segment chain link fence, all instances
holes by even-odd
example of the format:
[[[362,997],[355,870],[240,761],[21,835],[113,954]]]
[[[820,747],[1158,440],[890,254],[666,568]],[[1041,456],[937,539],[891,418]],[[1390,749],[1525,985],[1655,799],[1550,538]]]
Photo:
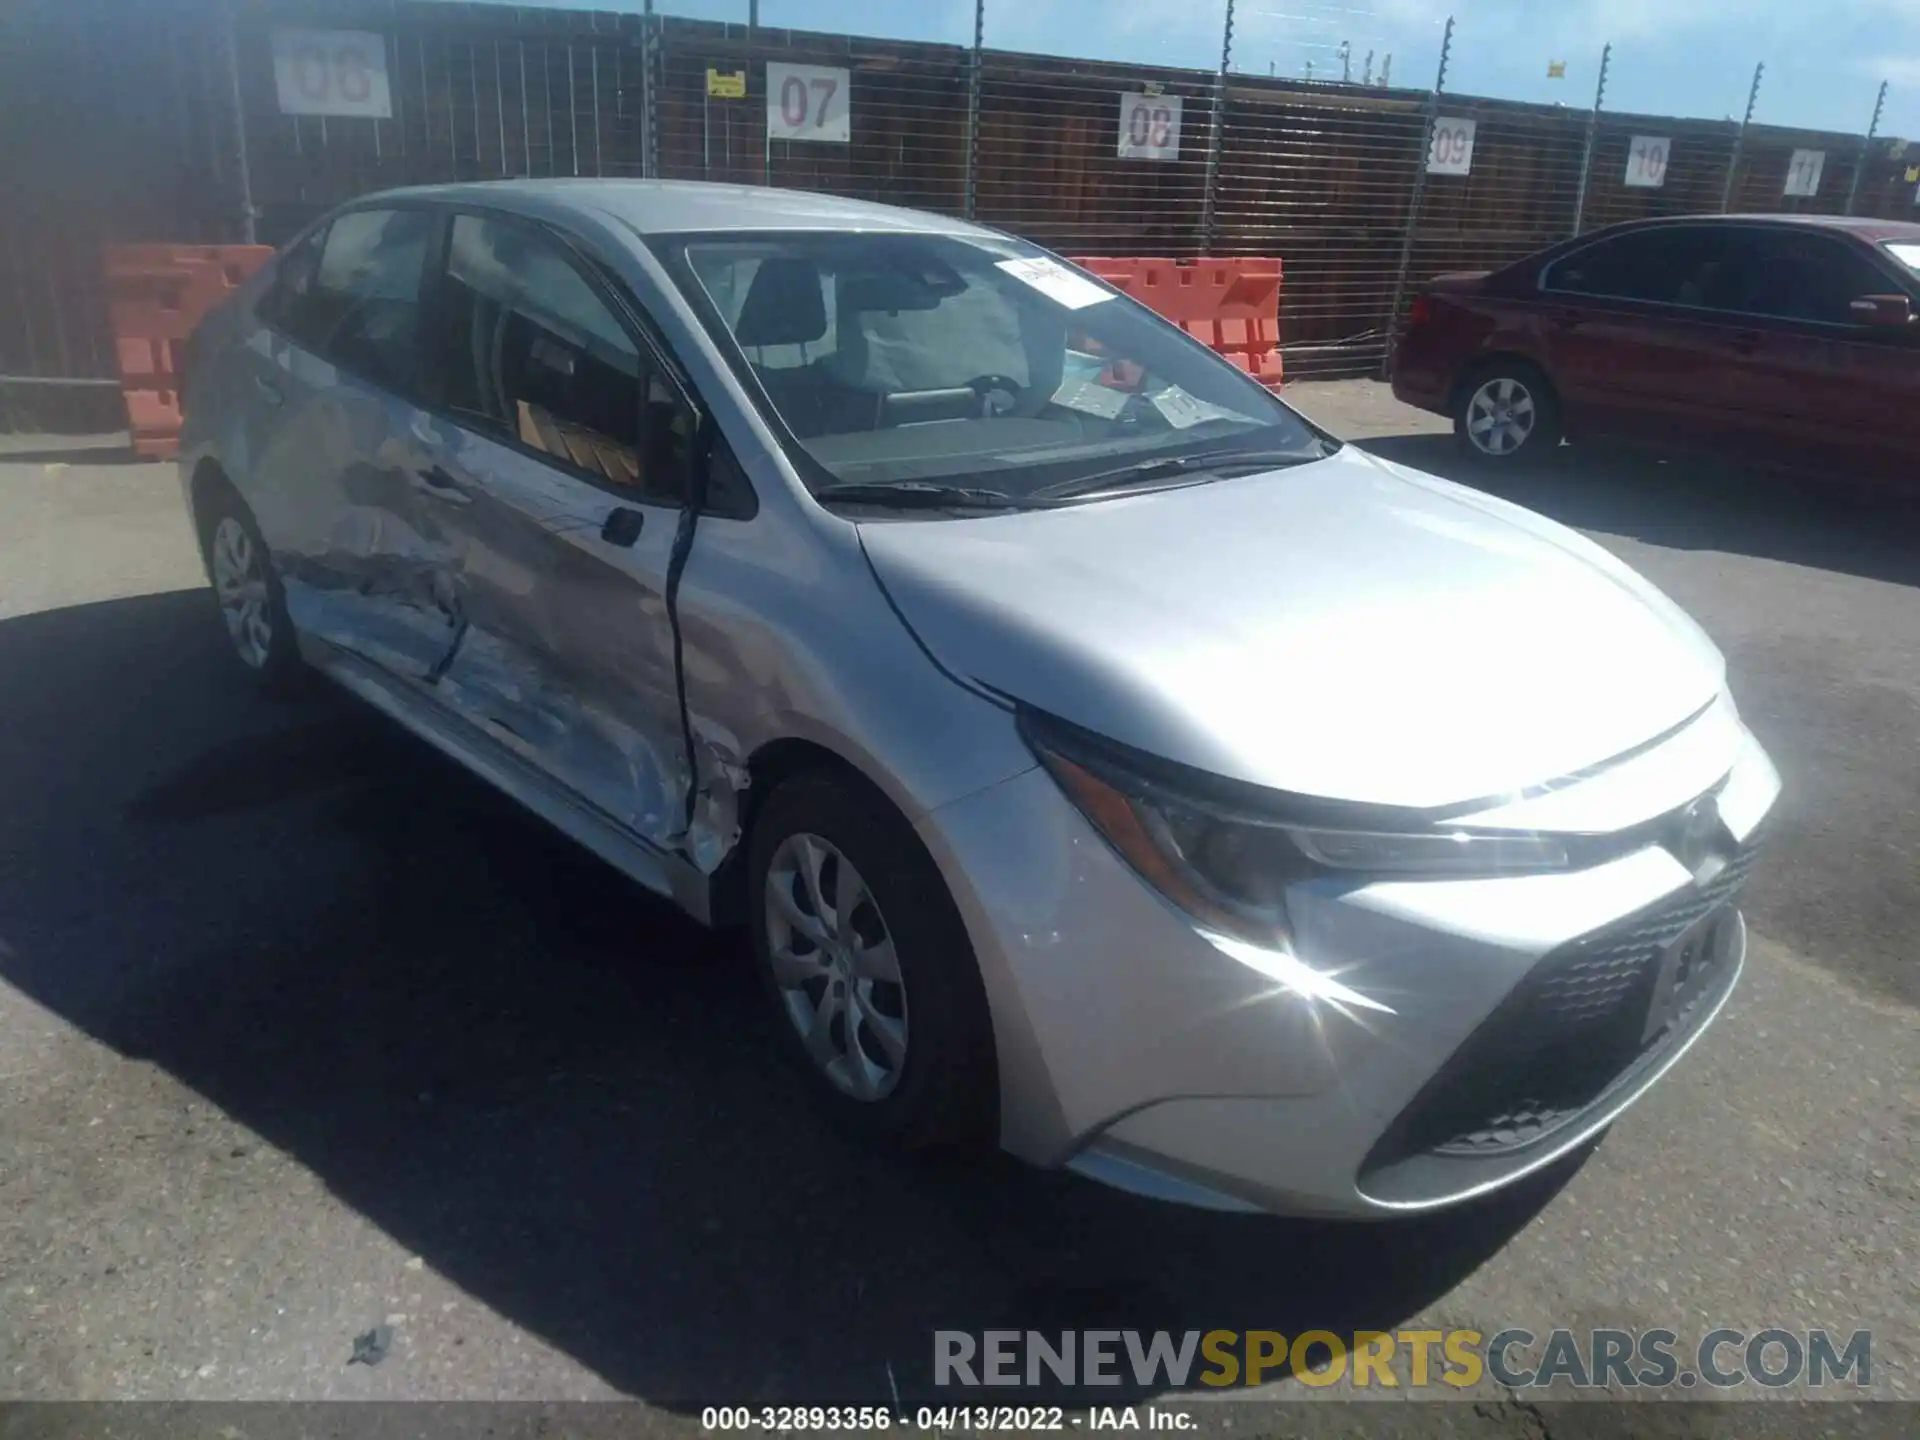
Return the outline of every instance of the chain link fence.
[[[1425,152],[1425,100],[1417,94],[1365,91],[1349,87],[1245,83],[1237,76],[1228,90],[1214,249],[1226,255],[1280,255],[1284,264],[1282,307],[1286,373],[1295,378],[1373,371],[1385,362],[1389,316],[1416,178]]]
[[[1498,265],[1578,231],[1649,216],[1729,210],[1861,214],[1920,221],[1920,157],[1899,140],[1521,103],[1417,89],[1085,60],[1001,51],[970,45],[883,40],[628,13],[388,0],[21,0],[0,14],[1,178],[16,201],[0,218],[0,397],[36,383],[106,383],[114,373],[98,275],[100,245],[111,240],[285,240],[313,216],[353,196],[398,185],[522,176],[666,177],[815,190],[973,218],[1074,255],[1278,255],[1285,266],[1281,328],[1291,378],[1378,373],[1404,299],[1431,274]],[[354,85],[377,73],[382,101],[353,114],[287,113],[285,45],[298,29],[354,36]]]

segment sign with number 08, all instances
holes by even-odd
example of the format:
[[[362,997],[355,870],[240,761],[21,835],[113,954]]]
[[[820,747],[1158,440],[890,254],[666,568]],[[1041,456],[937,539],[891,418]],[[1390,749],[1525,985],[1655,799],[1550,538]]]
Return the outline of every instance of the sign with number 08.
[[[1633,136],[1629,145],[1624,183],[1629,188],[1663,188],[1670,154],[1670,137]]]
[[[1469,118],[1438,117],[1434,122],[1427,164],[1428,174],[1465,175],[1470,173],[1477,121]]]
[[[850,72],[843,68],[766,62],[768,138],[837,143],[850,143]]]
[[[1824,166],[1824,152],[1815,150],[1797,150],[1793,152],[1782,193],[1787,196],[1811,197],[1817,194]]]
[[[284,114],[388,119],[392,116],[385,40],[379,33],[275,28],[270,37],[279,110]]]
[[[1120,95],[1118,157],[1124,159],[1149,160],[1171,160],[1179,158],[1182,99],[1176,96],[1124,92]]]

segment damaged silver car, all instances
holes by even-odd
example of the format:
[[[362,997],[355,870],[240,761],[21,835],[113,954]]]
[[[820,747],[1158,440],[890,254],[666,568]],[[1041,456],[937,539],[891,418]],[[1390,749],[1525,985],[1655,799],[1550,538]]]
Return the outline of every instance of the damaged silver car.
[[[1216,1207],[1382,1217],[1452,1204],[1515,1180],[1594,1136],[1678,1060],[1727,1000],[1746,951],[1737,898],[1780,781],[1735,709],[1716,648],[1670,601],[1600,548],[1537,515],[1339,444],[1227,362],[1133,301],[1028,243],[956,220],[808,194],[659,182],[561,181],[446,186],[364,198],[315,223],[201,330],[188,383],[182,478],[235,654],[269,687],[324,673],[702,921],[748,926],[778,1041],[846,1122],[906,1147],[990,1145],[1148,1194]]]

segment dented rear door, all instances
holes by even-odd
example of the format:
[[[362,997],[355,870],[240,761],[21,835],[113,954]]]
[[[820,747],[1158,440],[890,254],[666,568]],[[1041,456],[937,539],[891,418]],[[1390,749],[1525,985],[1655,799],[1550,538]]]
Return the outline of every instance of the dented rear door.
[[[442,579],[447,557],[421,523],[419,489],[430,466],[431,425],[424,409],[425,278],[442,219],[432,210],[396,207],[348,210],[289,255],[260,309],[265,326],[252,337],[251,457],[247,494],[282,573],[290,616],[301,630],[402,677],[423,678],[444,658],[453,632]]]
[[[689,430],[686,408],[646,361],[646,349],[616,312],[614,299],[555,236],[514,219],[461,215],[453,220],[436,330],[442,341],[439,443],[421,499],[447,557],[445,580],[457,637],[432,682],[442,702],[639,837],[671,849],[683,828],[687,774],[666,593]]]

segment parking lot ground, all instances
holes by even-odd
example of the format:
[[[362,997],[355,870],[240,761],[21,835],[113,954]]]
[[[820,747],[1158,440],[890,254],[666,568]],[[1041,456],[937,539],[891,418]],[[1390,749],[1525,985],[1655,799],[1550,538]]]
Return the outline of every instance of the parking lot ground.
[[[1913,1136],[1920,1105],[1920,529],[1902,505],[1685,461],[1568,451],[1500,492],[1589,532],[1675,596],[1725,648],[1741,706],[1786,775],[1772,846],[1748,894],[1753,940],[1747,975],[1716,1030],[1590,1156],[1492,1204],[1398,1226],[1354,1226],[1178,1211],[1014,1165],[905,1165],[857,1149],[821,1125],[768,1050],[739,940],[702,933],[394,728],[330,693],[288,706],[254,698],[231,668],[169,469],[18,448],[0,463],[0,1398],[637,1398],[640,1429],[693,1430],[701,1403],[929,1400],[935,1329],[1305,1329],[1670,1327],[1690,1342],[1712,1328],[1873,1331],[1871,1397],[1920,1399],[1920,1204]],[[1460,475],[1443,422],[1399,408],[1377,384],[1296,386],[1289,398],[1330,427],[1399,462]],[[1634,1422],[1632,1434],[1764,1435],[1775,1407],[1690,1419],[1675,1405]],[[1529,1400],[1482,1382],[1475,1433],[1546,1434]],[[355,1336],[384,1324],[394,1339],[382,1364],[349,1364]],[[1623,1433],[1556,1418],[1554,1435]]]

